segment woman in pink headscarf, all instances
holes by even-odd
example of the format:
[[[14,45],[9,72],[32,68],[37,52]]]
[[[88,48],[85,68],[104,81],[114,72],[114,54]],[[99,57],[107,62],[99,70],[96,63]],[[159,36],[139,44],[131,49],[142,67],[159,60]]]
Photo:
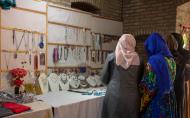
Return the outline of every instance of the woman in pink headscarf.
[[[102,114],[101,118],[138,118],[140,98],[138,88],[138,83],[142,77],[143,72],[143,65],[140,60],[140,58],[138,54],[135,50],[136,45],[136,41],[134,37],[130,34],[126,34],[122,35],[116,47],[115,53],[108,55],[107,59],[102,72],[101,79],[106,86],[107,84],[107,90],[106,95],[104,99]]]

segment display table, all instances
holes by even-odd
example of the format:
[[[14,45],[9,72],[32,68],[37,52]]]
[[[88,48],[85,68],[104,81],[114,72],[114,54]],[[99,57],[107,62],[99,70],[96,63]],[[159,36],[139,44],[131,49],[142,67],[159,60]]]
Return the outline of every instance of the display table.
[[[101,109],[103,100],[103,96],[84,95],[80,94],[82,93],[77,93],[65,91],[64,92],[60,92],[48,93],[44,95],[37,96],[37,99],[41,100],[47,103],[53,107],[54,113],[54,118],[100,118],[101,113]],[[96,89],[97,90],[101,88]],[[88,90],[90,90],[89,88]]]
[[[29,111],[18,114],[12,115],[5,118],[53,118],[53,115],[51,106],[43,102],[39,101],[31,103],[27,104],[24,105],[26,105],[32,108],[31,109],[30,111]]]

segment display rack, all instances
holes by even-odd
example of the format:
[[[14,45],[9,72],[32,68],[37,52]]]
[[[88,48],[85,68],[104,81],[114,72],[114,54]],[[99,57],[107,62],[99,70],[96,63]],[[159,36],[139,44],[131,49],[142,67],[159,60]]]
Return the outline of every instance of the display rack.
[[[2,49],[1,52],[10,53],[14,53],[27,54],[29,53],[29,51],[23,50],[17,50],[19,51],[13,50],[8,50]],[[43,51],[32,51],[32,53],[37,53],[41,52],[42,54],[42,52],[46,53]]]
[[[3,70],[2,68],[1,72],[9,72],[11,70]],[[28,72],[36,72],[36,70],[26,70]],[[39,72],[47,72],[44,70],[37,70]]]
[[[1,30],[2,21],[1,23],[1,17],[0,19],[0,57],[1,57],[2,53],[1,52],[1,47],[2,43],[1,45],[2,38],[1,37],[2,37],[1,32],[2,28]],[[1,70],[0,73],[0,91],[1,89],[1,79],[2,81],[1,74]],[[1,69],[1,60],[2,62],[1,58],[0,59],[0,71]],[[1,12],[2,8],[0,8],[0,16],[1,16]]]
[[[13,27],[7,27],[1,26],[1,29],[4,30],[14,30],[20,32],[26,32],[36,34],[41,34],[46,35],[46,33],[35,31],[24,29],[17,28]]]
[[[0,55],[2,55],[2,52],[5,53],[13,53],[24,54],[29,53],[29,51],[23,50],[17,50],[19,51],[13,50],[8,50],[10,49],[4,50],[4,49],[2,50],[2,34],[1,36],[2,30],[9,30],[13,31],[14,30],[18,32],[25,32],[29,33],[38,34],[40,35],[41,34],[45,36],[46,38],[46,43],[47,41],[47,37],[48,33],[47,35],[48,31],[47,33],[47,28],[46,26],[46,30],[45,32],[41,32],[29,29],[25,29],[14,27],[10,27],[2,26],[1,17],[0,20]],[[46,17],[46,21],[47,19],[47,4],[46,6],[46,12],[43,12],[35,10],[25,8],[17,7],[11,9],[13,9],[22,11],[31,12],[31,13],[45,15]],[[26,71],[34,72],[38,71],[43,72],[47,72],[47,56],[44,57],[46,57],[45,70],[28,70]],[[9,70],[1,68],[3,67],[1,66],[0,69],[0,87],[1,89],[1,85],[2,75],[1,77],[2,72],[9,72]],[[0,17],[2,14],[1,12],[2,10],[0,7]],[[3,65],[1,64],[2,62],[2,60],[0,57],[0,65]],[[39,51],[37,51],[32,51],[32,53],[35,53]],[[47,55],[47,51],[45,51],[45,55]],[[47,22],[46,23],[47,25]]]
[[[48,49],[50,45],[64,46],[67,47],[86,47],[87,49],[88,51],[91,46],[91,45],[74,44],[61,43],[51,42],[47,41],[47,49]],[[64,23],[61,23],[53,21],[48,21],[48,24],[51,24],[61,26],[69,27],[78,29],[87,31],[87,30],[91,31],[91,29],[89,28],[78,26],[68,24]],[[46,68],[50,69],[55,70],[53,69],[58,69],[62,68],[67,69],[74,69],[82,67],[87,67],[87,65],[83,66],[59,66],[61,67],[53,66],[49,66]],[[53,6],[51,5],[47,5],[51,7],[57,7],[53,5]],[[86,56],[88,52],[87,50],[86,54]],[[48,55],[48,52],[47,53]]]
[[[91,51],[96,51],[109,52],[113,52],[113,50],[109,50],[99,49],[91,49]]]
[[[48,4],[46,4],[46,36],[45,34],[46,38],[46,43],[45,48],[46,46],[46,50],[45,63],[46,61],[45,68],[45,73],[47,73],[48,69],[48,55],[47,57],[48,53],[48,43],[47,45],[48,41]]]
[[[61,23],[52,21],[48,21],[48,23],[56,25],[64,26],[69,27],[80,29],[88,30],[92,30],[89,28],[88,28],[77,26],[72,25],[68,24]]]
[[[14,9],[24,11],[35,13],[43,15],[46,15],[47,12],[43,12],[29,9],[18,7],[16,7],[12,9]]]
[[[68,47],[90,47],[90,45],[82,45],[72,44],[58,43],[50,43],[50,42],[46,44],[51,45],[60,45]]]

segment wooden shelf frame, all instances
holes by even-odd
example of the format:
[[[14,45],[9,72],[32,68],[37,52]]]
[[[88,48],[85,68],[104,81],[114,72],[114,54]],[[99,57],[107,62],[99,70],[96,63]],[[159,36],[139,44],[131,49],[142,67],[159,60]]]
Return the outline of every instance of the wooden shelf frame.
[[[92,31],[90,30],[92,29],[83,27],[71,25],[63,23],[56,22],[52,21],[48,21],[49,24],[59,25],[62,26],[75,28],[85,30],[89,30]]]
[[[13,50],[8,50],[2,49],[1,52],[8,53],[16,53],[25,54],[29,54],[29,51],[23,50],[17,50],[19,51]],[[37,50],[39,51],[33,51],[30,53],[41,53],[39,52],[45,53],[45,51],[41,51]]]
[[[1,47],[2,43],[2,29],[1,28],[2,24],[1,17],[0,18],[0,56],[1,58],[2,53],[1,51],[2,45]],[[0,91],[2,89],[1,86],[1,85],[2,81],[1,83],[2,77],[2,72],[0,71]],[[2,66],[1,62],[2,64],[2,59],[0,58],[0,69],[1,71],[1,64]],[[2,8],[0,8],[0,16],[3,14],[1,13],[2,11],[1,12]]]
[[[46,12],[39,11],[25,8],[19,7],[11,8],[13,9],[23,11],[29,12],[37,14],[44,15],[46,16],[46,29],[45,33],[43,32],[41,32],[33,30],[24,29],[13,27],[2,26],[1,17],[0,20],[0,55],[2,55],[2,53],[12,53],[27,54],[29,53],[29,51],[21,50],[15,51],[17,50],[6,50],[2,49],[2,48],[1,44],[2,46],[1,39],[2,41],[1,35],[1,31],[4,30],[14,30],[20,32],[24,32],[36,34],[42,35],[46,36],[46,41],[47,43],[47,39],[48,31],[47,33],[48,26],[47,28],[48,24],[48,19],[47,21],[48,17],[47,19],[48,15],[48,11],[47,13],[48,6],[47,8],[48,5],[46,3]],[[28,70],[26,71],[33,72],[39,71],[42,72],[47,72],[47,51],[41,51],[43,52],[45,52],[46,58],[46,66],[45,64],[46,69],[44,70]],[[4,69],[3,70],[0,65],[0,88],[1,90],[1,73],[4,72],[9,72],[10,70]],[[32,51],[32,53],[39,53],[40,51]],[[1,10],[2,10],[0,7],[0,17],[1,15]],[[36,0],[35,1],[39,2],[42,0]],[[1,66],[1,57],[0,59],[0,64]],[[47,44],[46,46],[46,50],[47,50]]]
[[[103,68],[104,67],[98,67],[84,66],[48,66],[48,69],[75,69],[83,67],[86,67],[88,69],[95,70],[99,70]]]
[[[118,37],[118,39],[113,39],[111,40],[118,41],[120,36],[121,35],[114,35],[101,33],[91,32],[91,35],[95,34],[95,35],[99,34],[100,35],[109,36]]]
[[[9,27],[1,26],[1,30],[12,30],[13,31],[14,30],[20,32],[24,32],[37,34],[41,34],[46,35],[46,33],[40,32],[39,31],[35,31],[24,29],[12,27]]]
[[[75,69],[83,67],[89,68],[86,66],[48,66],[48,69]]]
[[[109,50],[99,49],[92,49],[89,51],[96,51],[109,52],[113,52],[113,50]]]
[[[28,72],[34,72],[38,71],[41,72],[45,72],[45,70],[25,70]],[[1,72],[10,72],[10,70],[5,69],[1,69]]]
[[[58,43],[53,43],[49,42],[46,44],[51,45],[59,45],[69,47],[92,47],[89,45],[82,45],[72,44]]]
[[[48,13],[45,12],[34,10],[20,7],[13,7],[13,9],[24,11],[25,11],[37,14],[46,15]]]

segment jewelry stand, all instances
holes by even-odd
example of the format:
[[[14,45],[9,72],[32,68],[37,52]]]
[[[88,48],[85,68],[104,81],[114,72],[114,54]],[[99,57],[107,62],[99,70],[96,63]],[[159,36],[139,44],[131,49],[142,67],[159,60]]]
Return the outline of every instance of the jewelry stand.
[[[52,73],[51,73],[47,79],[48,81],[51,92],[56,92],[60,91],[59,86],[59,85],[60,81],[59,83],[60,80],[57,75],[58,74]]]
[[[62,90],[62,91],[66,91],[69,90],[69,80],[67,79],[67,75],[63,73],[64,74],[60,74],[59,76],[60,82],[60,86]]]
[[[102,81],[100,80],[100,76],[99,75],[95,75],[94,78],[96,82],[97,86],[101,86],[102,85]]]
[[[69,83],[71,87],[71,88],[75,89],[79,88],[80,84],[80,80],[75,77],[77,76],[72,75],[70,78]]]
[[[40,87],[42,92],[42,94],[48,93],[49,91],[48,82],[47,77],[45,73],[41,73],[38,80],[39,82]]]
[[[97,85],[94,77],[93,76],[89,76],[86,80],[88,84],[92,87],[95,87]]]

